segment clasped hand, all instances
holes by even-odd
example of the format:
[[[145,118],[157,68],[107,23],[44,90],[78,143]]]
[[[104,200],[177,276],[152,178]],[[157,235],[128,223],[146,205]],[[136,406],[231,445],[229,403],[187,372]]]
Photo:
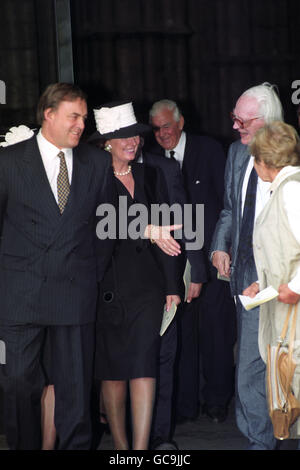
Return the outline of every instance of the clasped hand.
[[[216,268],[221,276],[230,277],[230,258],[229,254],[223,251],[216,251],[213,253],[212,262],[213,266]]]
[[[290,289],[289,290],[288,284],[281,284],[278,289],[279,294],[277,298],[278,301],[287,304],[295,304],[299,301],[300,297],[300,295],[294,292]],[[256,282],[254,282],[243,291],[243,294],[252,298],[253,297],[259,292],[259,284]]]

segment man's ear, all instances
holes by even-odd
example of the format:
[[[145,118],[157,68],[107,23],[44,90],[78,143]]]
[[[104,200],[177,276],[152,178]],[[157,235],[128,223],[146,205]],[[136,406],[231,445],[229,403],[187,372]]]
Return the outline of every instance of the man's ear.
[[[52,119],[53,119],[54,115],[54,109],[52,108],[47,108],[44,112],[44,120],[48,121]]]
[[[184,125],[184,118],[181,114],[179,121],[179,128],[182,132]]]

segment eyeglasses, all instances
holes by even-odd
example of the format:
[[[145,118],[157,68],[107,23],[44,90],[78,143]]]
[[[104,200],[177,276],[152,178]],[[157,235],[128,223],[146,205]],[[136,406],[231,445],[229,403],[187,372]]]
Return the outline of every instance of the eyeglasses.
[[[243,129],[249,127],[249,126],[253,120],[260,119],[261,117],[262,116],[258,116],[245,121],[244,121],[236,116],[232,111],[230,114],[230,116],[233,122],[237,124],[239,127]]]

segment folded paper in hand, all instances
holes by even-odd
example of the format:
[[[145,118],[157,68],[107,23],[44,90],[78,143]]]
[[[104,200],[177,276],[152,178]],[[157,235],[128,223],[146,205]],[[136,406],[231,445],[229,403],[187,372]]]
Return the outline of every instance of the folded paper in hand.
[[[0,340],[0,364],[5,364],[6,362],[6,349],[4,341]]]
[[[173,301],[170,308],[168,312],[166,309],[166,304],[164,308],[164,309],[162,322],[160,332],[160,336],[162,336],[165,332],[172,321],[175,315],[177,308],[176,304]]]
[[[239,295],[240,300],[242,304],[247,311],[256,307],[275,298],[279,295],[277,291],[271,285],[258,293],[255,297],[251,297],[242,295]]]
[[[217,279],[228,282],[230,282],[230,278],[226,276],[222,276],[218,271],[217,275]]]
[[[191,266],[189,260],[187,260],[185,270],[183,275],[183,279],[185,287],[185,297],[184,301],[186,302],[190,285],[191,281]]]

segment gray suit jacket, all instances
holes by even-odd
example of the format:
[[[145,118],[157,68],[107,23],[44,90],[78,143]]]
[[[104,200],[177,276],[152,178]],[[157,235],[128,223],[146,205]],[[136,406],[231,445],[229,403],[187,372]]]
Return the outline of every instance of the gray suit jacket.
[[[231,273],[230,280],[232,292],[234,295],[242,292],[236,292],[240,290],[237,286],[237,281],[242,281],[235,278],[235,267],[237,259],[237,255],[241,225],[242,188],[246,170],[249,162],[250,156],[248,152],[248,147],[237,140],[230,146],[225,171],[225,181],[224,208],[221,213],[215,229],[212,241],[210,253],[218,250],[228,252],[231,256]],[[256,281],[256,273],[247,273],[247,284],[249,277],[253,277],[252,282]]]

